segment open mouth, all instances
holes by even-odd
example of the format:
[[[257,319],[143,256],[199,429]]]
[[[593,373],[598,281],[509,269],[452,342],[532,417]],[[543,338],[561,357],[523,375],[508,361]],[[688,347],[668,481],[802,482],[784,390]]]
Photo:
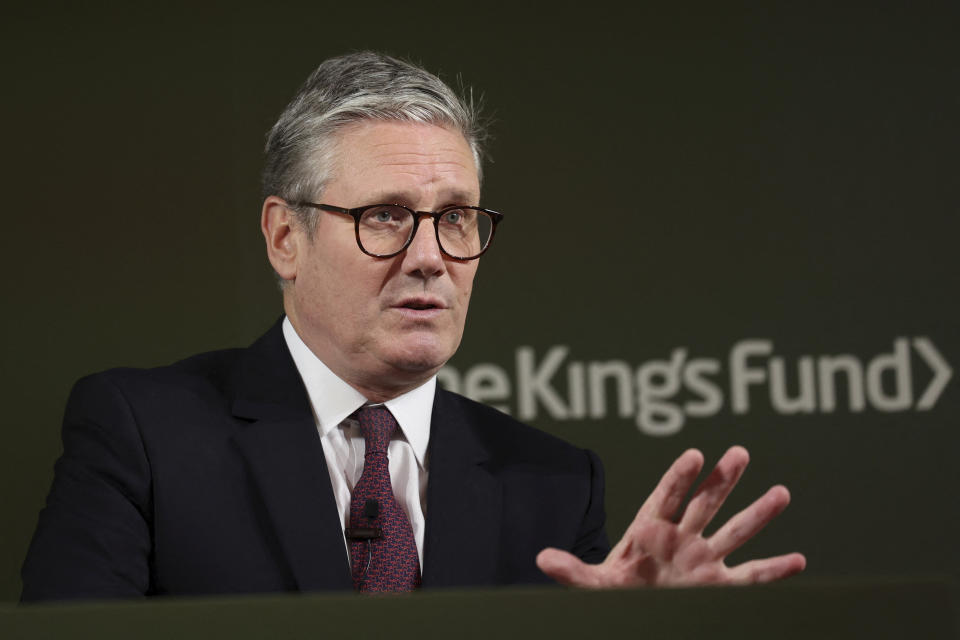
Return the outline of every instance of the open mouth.
[[[424,298],[412,298],[401,302],[398,307],[402,309],[406,309],[418,311],[424,311],[444,308],[440,301],[434,299]]]
[[[431,303],[421,302],[411,302],[403,304],[403,308],[418,310],[423,310],[439,308],[437,305]]]

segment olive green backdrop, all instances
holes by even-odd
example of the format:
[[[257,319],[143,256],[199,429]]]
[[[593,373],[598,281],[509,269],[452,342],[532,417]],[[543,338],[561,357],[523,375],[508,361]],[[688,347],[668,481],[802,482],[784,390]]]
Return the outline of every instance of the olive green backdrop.
[[[19,569],[59,451],[59,421],[70,385],[84,373],[120,365],[155,366],[204,350],[249,344],[277,318],[281,308],[259,235],[259,172],[264,134],[298,85],[322,58],[354,49],[374,48],[414,59],[453,82],[457,76],[482,91],[495,125],[482,203],[507,214],[492,252],[482,260],[465,341],[443,380],[601,454],[607,466],[609,529],[618,536],[669,462],[688,446],[699,446],[712,461],[735,442],[749,447],[754,461],[723,514],[730,515],[775,482],[788,484],[795,500],[791,508],[734,559],[803,550],[814,578],[960,574],[958,484],[960,324],[958,236],[960,97],[957,4],[894,9],[826,3],[654,3],[627,10],[600,3],[429,5],[241,2],[187,6],[7,9],[0,32],[3,73],[3,410],[0,599],[19,596]]]

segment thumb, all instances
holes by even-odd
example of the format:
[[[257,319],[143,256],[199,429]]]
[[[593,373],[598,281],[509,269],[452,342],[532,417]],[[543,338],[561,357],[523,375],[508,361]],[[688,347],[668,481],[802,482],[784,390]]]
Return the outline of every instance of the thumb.
[[[596,567],[585,563],[571,553],[555,548],[546,548],[539,553],[536,558],[536,564],[542,572],[559,583],[567,586],[588,587],[595,587],[599,586],[596,574]]]

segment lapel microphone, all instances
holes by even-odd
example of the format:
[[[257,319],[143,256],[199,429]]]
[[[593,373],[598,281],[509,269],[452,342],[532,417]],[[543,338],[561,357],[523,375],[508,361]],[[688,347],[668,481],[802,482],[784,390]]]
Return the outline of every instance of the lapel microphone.
[[[349,527],[345,529],[345,535],[348,540],[356,541],[371,540],[380,538],[382,534],[381,527]],[[365,501],[363,509],[363,517],[369,520],[375,521],[380,515],[380,507],[377,500],[372,498]]]

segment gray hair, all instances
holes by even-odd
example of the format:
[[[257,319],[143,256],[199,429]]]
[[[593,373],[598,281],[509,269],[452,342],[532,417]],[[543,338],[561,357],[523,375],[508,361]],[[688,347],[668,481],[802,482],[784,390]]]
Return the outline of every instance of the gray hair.
[[[479,115],[479,101],[474,101],[472,91],[465,91],[462,98],[436,76],[415,65],[380,53],[364,51],[328,59],[318,66],[284,110],[268,135],[262,184],[263,196],[277,195],[292,203],[317,197],[331,178],[335,161],[334,155],[341,131],[350,124],[365,120],[395,121],[433,124],[450,127],[460,132],[469,143],[479,175],[485,131]],[[316,210],[297,211],[298,217],[312,235],[316,222]]]

